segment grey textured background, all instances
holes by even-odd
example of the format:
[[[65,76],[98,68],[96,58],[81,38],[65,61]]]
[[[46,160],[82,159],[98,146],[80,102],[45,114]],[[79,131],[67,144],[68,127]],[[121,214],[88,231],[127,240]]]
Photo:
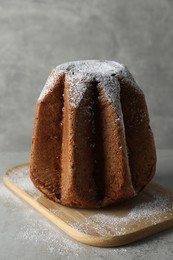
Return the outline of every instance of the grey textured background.
[[[173,0],[90,0],[86,1],[76,0],[49,0],[33,0],[29,1],[21,0],[12,1],[6,0],[0,0],[0,151],[28,151],[30,147],[36,99],[37,99],[51,69],[57,65],[70,60],[87,59],[110,59],[126,64],[145,93],[151,119],[151,123],[155,136],[157,148],[173,148],[173,46]]]

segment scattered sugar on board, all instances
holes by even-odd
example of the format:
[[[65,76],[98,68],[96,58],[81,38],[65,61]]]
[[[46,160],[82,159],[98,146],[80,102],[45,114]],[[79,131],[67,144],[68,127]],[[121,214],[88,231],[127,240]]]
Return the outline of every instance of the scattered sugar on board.
[[[66,256],[68,259],[72,256],[78,256],[81,249],[80,243],[79,244],[60,233],[60,231],[54,226],[50,224],[43,218],[35,215],[35,210],[31,208],[19,198],[16,196],[9,190],[5,187],[3,183],[0,183],[0,202],[14,212],[20,208],[21,225],[20,225],[17,233],[16,238],[21,243],[27,243],[30,241],[35,243],[39,248],[40,244],[44,244],[45,249],[52,255],[59,255]],[[22,224],[23,221],[26,224]]]
[[[51,253],[51,256],[57,256],[57,254],[68,257],[80,257],[80,254],[84,254],[87,250],[88,246],[80,244],[61,233],[61,231],[40,216],[35,215],[35,209],[30,208],[11,192],[2,185],[4,184],[0,184],[0,201],[15,209],[19,207],[21,208],[20,213],[21,219],[24,219],[24,225],[19,226],[19,231],[17,237],[18,240],[24,243],[34,242],[36,246],[44,245],[45,250]],[[126,217],[119,217],[100,213],[90,217],[86,217],[83,224],[68,223],[74,228],[87,234],[90,232],[90,227],[94,227],[96,232],[101,235],[124,234],[126,226],[132,219],[137,222],[143,219],[153,219],[153,224],[157,224],[159,221],[158,215],[167,211],[172,210],[173,205],[169,203],[169,197],[159,192],[151,191],[154,200],[139,204],[131,210]],[[13,177],[11,174],[11,180],[22,189],[30,193],[34,196],[32,193],[36,191],[29,178],[29,167],[27,166],[21,171],[14,171]],[[124,254],[128,251],[124,248],[117,249],[113,249],[115,253]],[[59,209],[52,209],[52,212],[58,216]],[[92,248],[93,252],[96,249]],[[23,177],[25,181],[22,181]],[[109,226],[109,229],[106,227]]]
[[[98,251],[97,248],[78,243],[74,240],[69,238],[63,233],[53,225],[43,219],[35,220],[33,217],[35,213],[33,209],[28,209],[23,215],[26,221],[26,225],[22,226],[17,236],[18,239],[23,241],[24,243],[28,243],[33,242],[36,246],[41,244],[44,245],[44,249],[51,253],[51,258],[61,256],[71,259],[77,258],[81,259],[81,256],[88,255],[88,253],[92,254]],[[127,249],[122,247],[123,248],[111,249],[111,250],[120,255],[124,255],[127,251]],[[100,248],[100,250],[105,257],[106,257],[110,249],[105,250],[104,248]],[[89,248],[89,253],[88,251]]]
[[[12,172],[14,173],[9,175],[9,180],[11,181],[22,190],[33,195],[31,196],[35,198],[33,199],[38,199],[41,195],[41,194],[35,187],[31,181],[29,177],[29,167],[28,165],[24,166],[23,167],[20,171],[17,170]]]
[[[16,238],[21,243],[28,243],[29,241],[33,242],[39,246],[44,243],[45,250],[55,256],[60,255],[69,258],[72,256],[78,256],[81,250],[81,245],[67,237],[63,234],[61,234],[59,230],[54,226],[50,224],[43,218],[39,216],[35,216],[35,210],[31,208],[24,202],[19,198],[12,192],[5,187],[3,183],[0,183],[0,203],[1,203],[11,210],[16,212],[20,207],[20,212],[21,224],[19,227]],[[16,185],[20,185],[20,189],[21,188],[25,187],[27,191],[33,192],[33,188],[29,180],[25,180],[25,184],[22,184],[22,181],[17,181],[17,173],[21,177],[23,174],[25,171],[25,175],[28,172],[27,167],[23,172],[23,173],[19,172],[15,172],[14,176],[10,179],[16,181]]]
[[[171,212],[173,207],[173,205],[170,201],[169,197],[160,193],[156,193],[155,191],[151,191],[152,197],[153,195],[153,200],[148,202],[141,203],[133,208],[128,214],[127,216],[123,217],[113,216],[108,214],[96,213],[96,214],[89,217],[81,224],[77,224],[73,222],[69,223],[73,228],[77,230],[85,233],[88,234],[91,232],[91,228],[100,235],[103,236],[107,235],[108,236],[122,235],[126,233],[128,224],[133,221],[137,224],[142,220],[146,219],[147,220],[151,220],[152,224],[156,224],[160,222],[160,220],[159,215],[163,214],[166,212]]]
[[[81,259],[81,255],[87,255],[89,247],[91,253],[94,253],[96,249],[94,247],[90,247],[79,243],[74,240],[69,238],[62,232],[56,227],[48,222],[45,218],[42,218],[42,216],[36,215],[36,211],[28,206],[28,205],[6,188],[3,183],[0,183],[0,203],[4,204],[7,208],[8,206],[10,210],[16,211],[20,208],[19,216],[21,220],[21,225],[19,225],[16,235],[16,240],[19,241],[20,245],[25,244],[29,245],[33,243],[34,247],[41,248],[42,251],[49,253],[52,259],[54,259],[59,256],[65,257],[68,259],[77,258]],[[124,247],[119,249],[111,249],[115,252],[123,255],[127,251]],[[99,249],[103,252],[103,254],[107,255],[108,250]]]
[[[134,259],[143,259],[142,256],[149,257],[151,256],[151,250],[157,252],[158,248],[163,247],[162,256],[163,254],[162,260],[168,254],[167,247],[165,248],[164,242],[163,238],[158,236],[156,241],[155,238],[151,238],[148,240],[142,241],[135,244],[135,252],[134,249],[134,245],[126,247],[114,248],[97,248],[81,244],[67,237],[59,231],[56,227],[52,225],[45,219],[40,216],[35,210],[31,208],[25,203],[10,191],[0,182],[0,203],[2,203],[11,210],[13,207],[17,212],[20,207],[19,216],[21,220],[21,225],[18,225],[16,234],[16,239],[20,244],[20,248],[22,248],[22,244],[26,246],[32,245],[34,250],[41,250],[42,256],[45,255],[44,260],[47,255],[52,259],[58,259],[58,257],[62,258],[61,257],[69,259],[82,259],[83,256],[88,256],[91,260],[94,256],[96,259],[99,253],[101,259],[108,259],[110,254],[114,251],[115,257],[121,257],[121,255],[125,259],[132,255],[138,257]],[[142,253],[141,251],[141,242],[143,247]],[[171,240],[170,242],[170,249],[171,247]],[[30,254],[28,252],[28,257]]]

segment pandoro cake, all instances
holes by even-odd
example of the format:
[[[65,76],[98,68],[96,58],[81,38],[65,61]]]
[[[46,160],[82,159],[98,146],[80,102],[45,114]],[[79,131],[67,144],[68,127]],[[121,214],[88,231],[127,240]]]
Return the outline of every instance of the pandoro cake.
[[[32,140],[30,166],[30,177],[35,186],[50,199],[63,205],[80,208],[97,208],[104,207],[122,202],[133,197],[141,191],[150,181],[155,174],[156,164],[156,152],[153,135],[150,125],[149,115],[144,95],[132,76],[126,66],[113,61],[86,60],[66,63],[59,66],[52,70],[36,104],[35,120]]]

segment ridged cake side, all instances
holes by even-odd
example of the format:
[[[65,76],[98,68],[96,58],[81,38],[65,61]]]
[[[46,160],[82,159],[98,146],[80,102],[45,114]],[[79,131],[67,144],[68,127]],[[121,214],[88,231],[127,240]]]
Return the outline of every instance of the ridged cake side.
[[[62,140],[62,119],[63,97],[63,90],[65,74],[61,74],[54,83],[54,87],[44,99],[45,100],[41,102],[37,102],[35,117],[34,129],[33,133],[31,150],[30,167],[30,175],[31,179],[37,188],[39,189],[51,199],[57,201],[60,196],[61,192],[61,160],[62,146],[61,148]],[[54,69],[50,75],[51,77],[55,76],[56,72]]]
[[[113,61],[106,61],[104,62],[92,60],[93,61],[81,61],[64,64],[57,67],[51,74],[39,98],[37,103],[34,132],[32,141],[30,171],[32,180],[38,189],[51,199],[69,206],[85,208],[104,207],[131,198],[145,186],[153,176],[155,171],[156,157],[153,136],[149,126],[149,118],[146,104],[144,96],[126,67]]]

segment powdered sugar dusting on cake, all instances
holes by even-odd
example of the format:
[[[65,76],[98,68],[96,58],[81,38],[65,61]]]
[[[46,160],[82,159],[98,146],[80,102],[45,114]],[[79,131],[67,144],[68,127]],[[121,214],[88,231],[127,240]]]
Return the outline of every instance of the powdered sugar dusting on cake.
[[[70,85],[70,103],[71,107],[77,107],[80,103],[84,95],[87,88],[87,83],[92,83],[94,82],[104,89],[106,96],[110,102],[116,103],[115,100],[117,101],[117,92],[119,92],[119,85],[118,80],[114,77],[115,75],[115,67],[114,67],[108,63],[110,62],[103,61],[90,60],[86,61],[80,61],[73,63],[69,63],[69,64],[66,69],[68,75],[67,80],[69,81]],[[118,71],[120,70],[122,65],[118,64],[117,65],[116,70]]]
[[[59,72],[55,69],[53,69],[47,80],[45,85],[38,99],[38,101],[42,101],[47,94],[53,89],[58,78],[62,72],[63,71],[59,71]]]
[[[120,86],[119,82],[117,78],[113,76],[106,76],[103,78],[104,77],[99,77],[99,80],[98,87],[103,89],[105,93],[105,95],[109,102],[113,104],[114,107],[116,107],[118,113],[120,110]],[[121,116],[120,113],[119,116]]]
[[[89,74],[91,75],[95,75],[95,76],[100,74],[103,75],[105,74],[106,75],[117,72],[122,69],[123,69],[123,65],[120,64],[115,62],[113,66],[109,61],[91,60],[82,60],[80,61],[69,62],[56,67],[57,71],[66,70],[64,71],[69,71],[83,75]]]
[[[87,83],[79,77],[78,76],[76,77],[72,76],[72,73],[68,73],[66,77],[67,81],[70,83],[69,88],[69,92],[70,100],[69,100],[71,107],[75,107],[79,105],[83,97],[85,92],[87,89]]]
[[[54,86],[59,75],[63,72],[67,75],[66,79],[70,84],[70,105],[73,107],[77,107],[82,99],[83,96],[86,90],[86,82],[92,82],[94,81],[101,85],[105,89],[105,93],[109,93],[107,96],[110,101],[115,100],[115,89],[120,87],[117,83],[118,80],[129,82],[130,84],[138,89],[138,87],[129,71],[125,66],[114,61],[86,60],[79,61],[69,62],[58,66],[53,70],[48,79],[38,99],[39,101],[43,100],[45,96],[49,93]],[[112,93],[111,91],[114,87],[114,91]],[[112,80],[113,77],[116,80]]]

